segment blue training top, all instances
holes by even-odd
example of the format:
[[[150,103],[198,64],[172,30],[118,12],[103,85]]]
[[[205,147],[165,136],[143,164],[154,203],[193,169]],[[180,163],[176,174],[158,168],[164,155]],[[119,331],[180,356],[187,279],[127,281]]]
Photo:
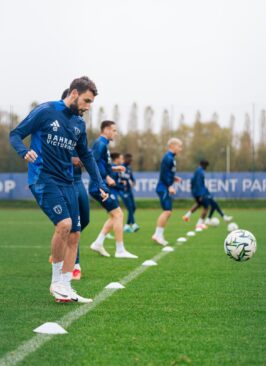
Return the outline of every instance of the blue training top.
[[[121,173],[121,179],[125,181],[126,183],[125,188],[123,188],[127,191],[131,191],[132,189],[132,185],[131,187],[130,181],[134,182],[135,184],[135,180],[131,166],[129,164],[125,164],[124,162],[123,166],[125,166],[126,170],[126,171]]]
[[[208,190],[206,186],[205,185],[205,172],[204,170],[200,165],[195,171],[193,176],[191,180],[191,191],[193,196],[195,197],[204,196],[208,194]]]
[[[163,158],[161,162],[159,180],[156,189],[157,192],[168,191],[168,189],[172,184],[173,186],[176,171],[176,167],[175,154],[170,151],[167,151]]]
[[[75,149],[94,183],[99,190],[99,186],[106,191],[108,190],[101,178],[100,174],[91,150],[87,146],[87,140],[85,123],[82,118],[72,113],[62,100],[44,103],[38,106],[10,133],[10,143],[21,157],[24,158],[28,151],[32,149],[37,153],[38,157],[35,162],[28,164],[28,184],[55,182],[56,184],[65,185],[72,184],[73,180],[73,166],[71,158]],[[31,134],[31,142],[30,149],[23,144],[22,140]]]
[[[111,176],[112,174],[112,166],[110,152],[108,146],[110,141],[103,136],[101,136],[97,139],[96,139],[92,147],[93,154],[100,172],[102,178],[106,183],[106,175]],[[97,188],[94,181],[90,181],[90,183],[89,190],[93,192],[98,189]]]

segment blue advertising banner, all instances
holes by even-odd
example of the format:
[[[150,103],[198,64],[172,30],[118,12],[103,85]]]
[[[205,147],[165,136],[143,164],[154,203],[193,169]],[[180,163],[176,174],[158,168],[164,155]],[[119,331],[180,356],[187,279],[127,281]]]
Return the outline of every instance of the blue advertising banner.
[[[228,174],[221,172],[215,172],[211,173],[206,173],[206,184],[214,197],[219,198],[266,198],[266,172],[237,172]],[[27,173],[0,173],[0,199],[10,200],[21,199],[31,199],[33,198],[27,184]],[[135,175],[136,180],[135,193],[135,197],[150,198],[156,198],[157,196],[155,192],[159,174],[158,172],[136,172]],[[179,172],[178,174],[182,179],[181,183],[176,184],[176,189],[177,191],[176,198],[191,198],[190,187],[190,180],[192,176],[192,172]],[[84,184],[88,186],[89,179],[88,174],[84,173],[83,178]]]

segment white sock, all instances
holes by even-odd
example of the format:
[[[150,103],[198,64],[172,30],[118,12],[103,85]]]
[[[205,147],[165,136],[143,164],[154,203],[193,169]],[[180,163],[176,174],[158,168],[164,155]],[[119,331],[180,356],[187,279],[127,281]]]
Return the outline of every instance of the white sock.
[[[116,242],[116,251],[120,253],[124,251],[125,250],[123,241],[121,242]]]
[[[189,218],[191,215],[192,214],[191,211],[189,211],[185,214],[186,215],[184,216]]]
[[[61,280],[65,285],[70,286],[70,284],[72,276],[72,272],[65,272],[67,273],[62,273],[61,278]]]
[[[164,227],[156,227],[155,234],[156,237],[163,237],[164,231]]]
[[[63,261],[55,263],[52,263],[52,283],[57,282],[59,282],[60,281],[63,264]]]
[[[103,233],[101,231],[96,240],[96,241],[98,244],[103,245],[106,235]]]
[[[77,262],[74,266],[74,269],[81,270],[80,264],[78,263]]]
[[[200,218],[197,223],[197,225],[202,225],[204,221],[202,218]]]

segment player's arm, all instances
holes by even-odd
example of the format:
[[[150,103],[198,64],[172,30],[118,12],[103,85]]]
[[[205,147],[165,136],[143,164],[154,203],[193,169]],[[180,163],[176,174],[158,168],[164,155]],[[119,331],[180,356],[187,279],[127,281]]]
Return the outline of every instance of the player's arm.
[[[171,174],[169,174],[172,168],[172,162],[169,158],[165,157],[162,162],[161,165],[161,181],[168,187],[172,186],[173,182],[174,184]]]
[[[106,154],[106,145],[103,143],[99,141],[97,141],[94,145],[92,151],[101,176],[103,178],[101,179],[106,179],[107,176],[109,172],[106,168],[104,158],[103,160],[103,155]]]
[[[112,171],[117,172],[125,172],[126,170],[126,168],[124,166],[120,165],[114,165],[116,166],[112,166]]]
[[[87,139],[86,132],[83,132],[77,143],[76,150],[77,153],[85,168],[89,174],[91,178],[97,185],[102,194],[103,200],[107,199],[109,191],[107,187],[103,181],[97,165],[94,156],[93,151],[87,147]]]
[[[21,157],[29,162],[34,162],[38,157],[35,151],[27,148],[23,142],[24,139],[32,133],[36,131],[40,126],[40,119],[42,111],[42,107],[37,107],[14,129],[10,133],[9,139],[12,146]]]
[[[72,156],[71,161],[72,159],[72,165],[73,163],[74,167],[81,168],[83,167],[83,164],[78,155],[76,151],[77,150],[74,150]]]

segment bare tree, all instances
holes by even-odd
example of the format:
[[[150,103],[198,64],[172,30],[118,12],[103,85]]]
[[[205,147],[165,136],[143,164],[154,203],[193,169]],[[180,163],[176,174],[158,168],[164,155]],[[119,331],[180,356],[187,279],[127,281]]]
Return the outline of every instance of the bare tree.
[[[144,111],[144,130],[147,131],[152,131],[153,122],[154,110],[149,106],[147,106]]]
[[[260,144],[262,145],[266,145],[266,111],[264,110],[261,111],[260,122]]]
[[[118,128],[119,128],[120,116],[120,112],[119,107],[116,103],[116,105],[114,105],[112,113],[112,117],[113,121],[115,121]]]
[[[106,118],[106,114],[104,109],[105,108],[101,106],[101,108],[100,106],[98,110],[97,123],[98,121],[98,126],[100,126],[101,122],[105,120]]]
[[[128,132],[137,132],[138,128],[138,108],[136,103],[133,103],[132,107],[131,108],[128,123]]]

